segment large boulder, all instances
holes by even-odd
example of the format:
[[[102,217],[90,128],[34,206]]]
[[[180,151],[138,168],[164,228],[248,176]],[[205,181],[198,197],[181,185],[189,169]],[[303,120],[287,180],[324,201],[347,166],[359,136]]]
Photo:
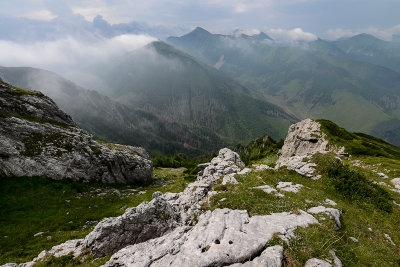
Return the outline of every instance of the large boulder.
[[[127,209],[123,215],[113,218],[107,218],[96,225],[95,229],[84,239],[84,246],[90,249],[93,254],[98,257],[102,257],[116,252],[126,246],[146,241],[153,238],[158,237],[178,226],[179,218],[179,214],[174,211],[172,207],[164,198],[160,192],[153,193],[153,200],[149,202],[144,202],[136,207]]]
[[[55,179],[67,179],[90,181],[97,181],[105,183],[139,183],[144,182],[152,178],[152,164],[146,151],[141,148],[122,145],[100,143],[93,140],[91,135],[76,126],[70,116],[61,111],[51,99],[38,92],[33,92],[13,87],[4,83],[0,83],[0,177],[43,176]]]
[[[343,147],[338,148],[327,141],[326,135],[321,129],[320,123],[311,119],[306,119],[290,126],[278,159],[276,164],[276,168],[284,166],[289,169],[294,170],[300,174],[309,177],[314,177],[314,173],[316,164],[310,162],[310,157],[316,153],[326,153],[330,152],[343,153],[344,149]]]
[[[265,245],[276,233],[290,237],[296,227],[305,227],[318,222],[314,217],[301,210],[299,215],[285,212],[262,216],[256,216],[250,217],[246,211],[240,210],[218,209],[213,211],[209,211],[200,216],[198,223],[194,227],[185,226],[179,227],[170,233],[158,238],[142,243],[126,247],[113,255],[105,266],[192,266],[228,266],[237,263],[245,263],[243,266],[257,266],[256,262],[269,262],[277,265],[262,265],[266,266],[281,266],[281,261],[283,257],[283,247],[277,246],[265,250]],[[253,263],[246,263],[251,259],[255,259]]]

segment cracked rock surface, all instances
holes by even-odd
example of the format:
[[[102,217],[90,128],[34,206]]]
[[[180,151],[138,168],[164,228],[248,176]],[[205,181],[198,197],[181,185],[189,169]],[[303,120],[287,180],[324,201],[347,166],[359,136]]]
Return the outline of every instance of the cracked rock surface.
[[[5,177],[38,176],[43,176],[55,179],[67,179],[91,181],[96,181],[106,183],[135,183],[144,182],[151,179],[153,165],[144,149],[130,146],[100,143],[93,140],[91,135],[76,126],[70,116],[61,111],[51,99],[38,92],[23,91],[22,89],[16,89],[6,84],[0,83],[0,176]]]
[[[237,263],[245,263],[248,259],[255,258],[259,255],[261,262],[265,244],[273,237],[274,233],[285,235],[291,232],[298,227],[306,227],[310,224],[319,223],[314,217],[301,210],[299,215],[285,212],[262,216],[249,217],[247,211],[240,210],[218,209],[213,212],[209,211],[200,216],[198,223],[194,227],[186,226],[179,227],[164,236],[131,246],[126,247],[114,254],[104,266],[204,266],[224,266]],[[271,250],[280,255],[280,249],[274,248],[264,254],[272,255]],[[271,258],[276,261],[280,256]],[[249,264],[244,266],[254,266]]]
[[[179,221],[179,215],[175,212],[170,204],[164,198],[161,193],[156,192],[152,201],[142,203],[136,207],[127,209],[123,215],[112,218],[107,218],[99,223],[90,234],[88,234],[84,240],[84,246],[90,249],[95,256],[100,257],[114,253],[126,246],[146,241],[152,238],[158,237],[177,226]]]
[[[283,146],[281,150],[281,154],[276,163],[276,168],[284,166],[289,169],[294,170],[300,174],[309,177],[314,177],[314,173],[316,164],[309,162],[309,157],[316,153],[325,153],[333,151],[339,154],[343,153],[344,148],[327,147],[329,143],[326,139],[326,135],[321,130],[321,125],[317,122],[311,119],[306,119],[290,126]]]

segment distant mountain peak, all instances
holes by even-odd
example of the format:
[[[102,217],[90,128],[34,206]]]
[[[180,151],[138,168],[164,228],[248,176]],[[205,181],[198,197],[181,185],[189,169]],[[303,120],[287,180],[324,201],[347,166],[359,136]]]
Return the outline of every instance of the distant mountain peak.
[[[359,34],[349,38],[349,39],[358,40],[367,40],[380,41],[384,41],[370,34],[364,33],[360,33],[362,34]]]

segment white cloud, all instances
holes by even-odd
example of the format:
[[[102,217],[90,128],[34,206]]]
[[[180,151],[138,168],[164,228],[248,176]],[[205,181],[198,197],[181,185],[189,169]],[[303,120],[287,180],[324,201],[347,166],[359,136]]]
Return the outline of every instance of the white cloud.
[[[7,41],[0,41],[0,65],[7,66],[29,66],[42,68],[62,72],[85,65],[93,64],[100,61],[105,60],[111,56],[115,56],[125,52],[134,50],[144,46],[156,39],[145,35],[121,35],[113,38],[99,41],[95,43],[82,42],[72,38],[67,38],[54,41],[23,44]]]
[[[303,31],[301,28],[296,28],[289,30],[279,28],[275,29],[267,29],[264,31],[274,39],[280,41],[288,42],[305,41],[313,41],[318,39],[318,38],[315,34],[308,32]]]
[[[56,15],[55,15],[50,11],[46,9],[41,9],[43,10],[36,10],[22,15],[19,17],[23,17],[35,20],[44,21],[50,21],[55,18],[56,18]]]

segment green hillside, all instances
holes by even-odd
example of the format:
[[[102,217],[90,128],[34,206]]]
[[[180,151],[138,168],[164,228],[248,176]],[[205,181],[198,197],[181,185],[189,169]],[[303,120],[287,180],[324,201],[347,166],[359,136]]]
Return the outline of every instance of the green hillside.
[[[110,90],[107,92],[110,97],[130,107],[151,113],[169,122],[178,122],[190,128],[199,127],[207,134],[215,134],[226,144],[233,144],[239,142],[246,142],[267,132],[272,137],[278,139],[285,135],[287,126],[292,122],[296,120],[296,116],[290,116],[280,108],[264,100],[260,94],[244,87],[221,72],[162,42],[155,42],[142,49],[136,50],[122,57],[116,58],[92,70]]]
[[[52,72],[31,68],[12,68],[0,67],[0,75],[4,80],[23,88],[39,90],[52,98],[60,108],[72,116],[79,126],[93,134],[98,139],[117,143],[141,146],[145,148],[154,155],[183,152],[192,155],[202,154],[207,151],[223,145],[223,141],[213,133],[205,132],[201,127],[188,127],[178,122],[170,122],[148,112],[123,105],[95,91],[86,90]]]
[[[386,122],[399,119],[400,111],[400,74],[388,68],[343,57],[341,48],[330,42],[324,42],[325,50],[321,49],[317,51],[301,47],[289,47],[263,42],[247,41],[243,39],[237,40],[228,36],[216,35],[201,29],[197,29],[192,32],[181,37],[175,37],[167,39],[171,44],[213,65],[223,56],[223,63],[220,70],[232,77],[248,88],[251,88],[264,95],[265,99],[281,107],[287,112],[301,118],[311,117],[316,118],[326,118],[342,125],[352,131],[359,131],[367,133],[374,133],[392,143],[398,144],[400,134],[388,126]],[[326,53],[325,49],[336,53]]]
[[[368,34],[360,34],[349,38],[344,38],[336,41],[318,40],[310,44],[310,47],[314,50],[319,51],[337,56],[378,65],[386,67],[398,72],[400,72],[400,42],[392,42],[384,41]]]

